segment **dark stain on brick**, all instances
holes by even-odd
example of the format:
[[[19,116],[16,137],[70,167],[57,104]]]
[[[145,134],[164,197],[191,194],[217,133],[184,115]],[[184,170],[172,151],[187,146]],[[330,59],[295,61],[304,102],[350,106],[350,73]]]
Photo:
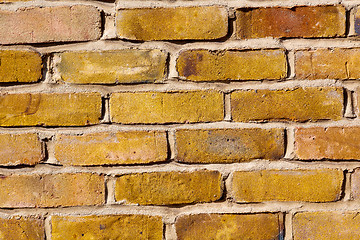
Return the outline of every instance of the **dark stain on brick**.
[[[197,73],[197,64],[203,60],[203,55],[202,53],[189,51],[189,52],[184,53],[182,57],[184,62],[183,70],[180,74],[185,77],[187,77],[198,74]]]
[[[355,21],[355,30],[356,34],[360,35],[360,18],[356,18]]]

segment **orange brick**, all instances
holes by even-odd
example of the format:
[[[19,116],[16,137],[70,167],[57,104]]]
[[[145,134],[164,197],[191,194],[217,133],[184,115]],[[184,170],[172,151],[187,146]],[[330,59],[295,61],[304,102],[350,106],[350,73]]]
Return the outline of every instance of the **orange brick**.
[[[24,83],[37,82],[41,78],[42,74],[42,59],[41,55],[37,52],[29,50],[23,51],[25,50],[0,50],[0,59],[1,63],[0,68],[0,82],[19,82]]]
[[[45,175],[10,175],[8,176],[2,175],[0,179],[0,187],[2,190],[0,193],[0,207],[7,208],[38,207],[56,207],[60,206],[65,207],[70,206],[99,205],[104,203],[105,199],[105,186],[104,177],[96,174],[86,173],[61,173],[63,174]]]
[[[116,180],[115,195],[116,201],[124,201],[129,204],[150,205],[166,205],[192,203],[209,202],[215,201],[221,198],[222,194],[222,189],[221,174],[216,171],[204,171],[186,172],[162,172],[142,173],[130,174],[121,176]]]
[[[51,216],[52,236],[52,240],[75,239],[128,239],[151,240],[162,240],[163,232],[163,224],[161,216],[132,215],[102,215],[98,216]]]
[[[310,87],[308,88],[300,88],[277,90],[242,90],[236,91],[231,94],[231,110],[233,120],[237,122],[262,121],[291,120],[289,121],[313,121],[326,119],[339,120],[343,117],[343,89],[334,87]]]
[[[240,162],[248,161],[252,159],[278,159],[282,157],[284,153],[284,129],[270,129],[250,128],[248,129],[217,129],[203,130],[199,129],[183,130],[177,130],[176,133],[177,160],[181,162],[194,163],[217,163]]]
[[[15,11],[0,10],[0,44],[40,43],[45,42],[87,41],[99,39],[101,35],[101,22],[100,11],[95,7],[87,5],[77,5],[73,6],[39,7],[34,7],[22,8]]]
[[[20,217],[16,216],[9,219],[0,219],[0,239],[7,239],[12,240],[10,239],[23,240],[45,240],[45,234],[44,221],[41,219],[30,217]]]
[[[303,240],[307,239],[326,240],[330,239],[333,240],[355,240],[359,238],[360,233],[360,229],[359,227],[360,223],[359,212],[352,212],[348,211],[344,212],[328,211],[326,212],[306,212],[296,213],[293,218],[293,234],[294,240]]]
[[[118,123],[132,124],[135,123],[156,124],[163,123],[182,123],[223,121],[224,116],[224,110],[223,93],[211,90],[206,91],[190,91],[168,92],[132,92],[112,93],[110,100],[110,112],[112,121]]]
[[[60,54],[61,59],[58,65],[58,70],[63,80],[68,83],[89,84],[137,83],[161,81],[165,78],[167,54],[161,50],[155,49],[121,49],[123,50],[103,51],[88,51],[66,52]]]
[[[44,158],[44,154],[40,140],[37,134],[31,133],[27,133],[23,134],[0,134],[0,165],[4,165],[7,166],[23,164],[26,165],[34,165],[40,162]]]
[[[283,239],[282,215],[277,213],[266,213],[262,214],[202,214],[186,215],[178,217],[175,224],[177,236],[179,240],[192,240],[215,239]]]
[[[211,51],[203,49],[199,49],[195,50],[186,50],[181,52],[178,58],[176,67],[181,77],[194,81],[215,81],[238,80],[251,80],[274,79],[281,79],[287,77],[287,62],[284,50],[277,49],[271,50],[233,50]]]
[[[117,12],[116,23],[117,33],[120,38],[145,41],[152,40],[161,40],[212,39],[217,39],[226,36],[228,31],[228,14],[226,8],[219,6],[203,6],[199,7],[186,7],[164,8],[148,8],[126,9],[121,9]]]
[[[101,97],[99,93],[23,93],[21,94],[0,94],[0,126],[37,126],[41,125],[48,126],[81,126],[95,124],[99,123],[99,120],[101,116]]]
[[[316,202],[325,202],[336,201],[340,199],[342,193],[343,173],[341,170],[333,169],[323,169],[321,170],[268,170],[244,172],[234,172],[232,182],[231,184],[232,194],[236,202],[252,202],[275,201],[293,201]]]
[[[162,162],[167,159],[167,140],[166,133],[162,131],[131,131],[127,132],[109,132],[93,133],[80,135],[72,135],[60,134],[56,135],[55,148],[55,156],[58,161],[65,165],[92,165],[115,164],[142,164],[147,163]]]
[[[309,38],[345,36],[346,20],[346,12],[344,7],[340,5],[336,6],[301,6],[289,8],[278,7],[264,8],[250,8],[238,9],[236,13],[237,17],[236,24],[236,35],[238,39],[273,37],[277,38],[300,37]]]
[[[318,127],[315,128],[300,128],[296,129],[295,136],[295,140],[296,152],[297,156],[301,159],[317,159],[360,159],[360,127],[328,127],[326,128]]]

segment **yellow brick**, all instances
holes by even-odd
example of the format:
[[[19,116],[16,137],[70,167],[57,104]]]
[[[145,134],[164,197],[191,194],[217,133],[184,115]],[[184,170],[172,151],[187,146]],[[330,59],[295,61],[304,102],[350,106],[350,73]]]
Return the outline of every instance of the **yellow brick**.
[[[177,160],[181,162],[196,163],[216,163],[239,162],[248,161],[252,159],[278,159],[282,157],[284,153],[284,129],[268,129],[250,128],[248,129],[221,129],[201,130],[197,129],[193,130],[180,130],[176,131]]]
[[[217,39],[226,36],[228,31],[228,14],[226,8],[219,6],[203,6],[199,7],[186,7],[164,8],[150,8],[128,9],[121,9],[117,12],[116,23],[117,34],[121,38],[146,41],[149,40],[164,40],[207,39]]]
[[[181,204],[190,203],[211,202],[220,199],[222,195],[222,191],[221,174],[216,171],[207,171],[186,172],[164,172],[142,173],[124,175],[118,178],[116,182],[115,195],[116,201],[124,201],[129,204],[150,205],[160,205]]]
[[[337,120],[341,120],[343,113],[343,88],[327,87],[314,87],[312,88],[301,88],[278,90],[244,90],[236,91],[231,94],[231,110],[233,120],[238,122],[259,121],[274,121],[279,120],[302,121],[313,121],[326,119]]]
[[[252,202],[275,201],[294,201],[317,202],[327,202],[339,200],[342,192],[343,177],[343,173],[341,170],[333,169],[323,169],[321,170],[268,170],[244,172],[234,172],[233,179],[231,184],[232,194],[236,202]]]
[[[235,50],[213,51],[199,49],[197,50],[186,50],[181,52],[178,58],[176,67],[180,76],[193,81],[204,81],[247,80],[280,79],[287,77],[287,63],[285,53],[284,51],[279,49],[271,50],[251,50],[243,51]]]
[[[41,142],[37,134],[31,133],[24,134],[0,134],[0,165],[4,165],[7,166],[23,164],[28,165],[34,165],[40,162],[44,157],[44,155]]]
[[[134,215],[107,215],[103,216],[51,216],[52,236],[52,240],[75,239],[125,239],[162,240],[163,228],[162,218],[158,216]]]
[[[166,133],[162,131],[130,131],[128,132],[109,132],[93,133],[80,135],[71,135],[59,134],[56,136],[55,147],[55,157],[62,165],[92,165],[115,164],[142,164],[147,163],[162,162],[167,159],[167,144]]]
[[[0,95],[0,126],[36,126],[40,125],[49,126],[72,126],[97,124],[101,115],[101,97],[99,93],[26,93],[22,94],[6,94]]]
[[[7,219],[0,219],[0,239],[15,240],[41,240],[45,239],[45,235],[44,222],[43,220],[30,217],[16,217],[18,216]]]
[[[264,213],[266,214],[201,214],[187,215],[178,217],[175,224],[177,236],[179,240],[196,240],[211,239],[215,240],[234,239],[249,239],[253,240],[274,239],[283,239],[282,224],[282,215],[280,214]]]
[[[355,240],[359,239],[360,231],[359,227],[360,223],[359,212],[352,212],[348,211],[344,212],[326,211],[328,212],[306,212],[296,213],[293,219],[293,232],[294,240],[305,240],[309,239],[324,240]]]
[[[60,54],[61,60],[58,65],[58,69],[61,76],[64,81],[69,83],[88,84],[98,84],[132,83],[153,82],[165,79],[167,53],[166,53],[156,49],[151,50],[129,49],[122,49],[124,50],[102,51],[93,51],[65,52]]]
[[[56,207],[61,206],[65,207],[70,206],[95,205],[103,204],[105,199],[105,189],[104,177],[95,174],[87,173],[77,173],[73,174],[69,173],[61,173],[63,174],[45,175],[12,175],[6,176],[2,175],[0,178],[0,187],[2,190],[0,193],[0,207],[12,208],[25,207]]]
[[[32,51],[5,50],[1,50],[0,53],[0,63],[1,61],[0,70],[0,82],[19,82],[24,83],[37,82],[41,78],[42,74],[42,59],[40,54],[36,52]]]
[[[112,122],[131,124],[132,123],[184,123],[221,121],[224,117],[224,111],[223,94],[217,91],[207,90],[209,91],[191,91],[169,92],[138,92],[134,93],[130,92],[116,93],[112,93],[110,100],[110,111]]]

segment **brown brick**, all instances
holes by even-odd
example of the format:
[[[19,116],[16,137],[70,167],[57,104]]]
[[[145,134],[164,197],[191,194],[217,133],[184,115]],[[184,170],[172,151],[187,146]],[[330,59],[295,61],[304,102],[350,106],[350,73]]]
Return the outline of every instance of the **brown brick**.
[[[277,214],[268,213],[264,214],[205,214],[185,215],[177,218],[175,225],[178,239],[181,240],[192,240],[215,239],[249,239],[253,240],[270,239],[283,239],[282,224],[282,214]]]
[[[1,63],[0,68],[0,82],[20,82],[24,83],[37,82],[41,78],[42,74],[42,60],[41,56],[38,52],[27,50],[28,51],[22,50],[0,50],[0,59]]]
[[[300,88],[277,90],[242,90],[236,91],[231,94],[231,110],[233,120],[238,122],[259,121],[274,121],[279,120],[302,121],[313,121],[326,119],[337,120],[341,120],[343,113],[343,89],[334,87],[311,87],[307,88]]]
[[[295,55],[296,62],[295,63],[295,67],[296,77],[300,79],[356,79],[360,78],[360,66],[360,48],[348,49],[342,49],[336,48],[334,49],[320,49],[309,51],[297,51]]]
[[[22,94],[0,94],[0,126],[37,126],[41,125],[48,126],[72,126],[97,124],[101,115],[101,97],[99,93],[24,93]]]
[[[150,205],[160,205],[181,204],[190,203],[211,202],[220,199],[222,195],[222,189],[221,174],[216,171],[207,171],[186,172],[162,172],[140,173],[124,175],[118,178],[116,182],[115,195],[116,201],[124,201],[129,204]]]
[[[0,207],[7,208],[36,207],[56,207],[61,206],[65,207],[70,206],[93,205],[99,205],[104,203],[105,197],[105,189],[104,177],[95,174],[87,173],[61,173],[63,174],[45,175],[12,175],[6,176],[2,175],[0,178],[0,187],[2,190],[0,193]]]
[[[197,81],[215,81],[238,80],[251,80],[274,79],[281,79],[287,77],[287,63],[285,53],[284,51],[279,49],[271,50],[233,50],[213,51],[202,49],[195,50],[186,50],[181,52],[177,60],[177,70],[180,76],[188,80]]]
[[[355,34],[359,36],[360,34],[360,14],[359,7],[355,7],[357,8],[354,8],[354,22],[351,24],[354,24],[354,28]]]
[[[166,133],[163,131],[130,131],[128,132],[109,132],[93,133],[80,135],[72,135],[60,134],[56,135],[55,148],[55,156],[58,161],[65,165],[92,165],[115,164],[140,164],[162,162],[167,159],[167,144]]]
[[[354,171],[351,175],[351,198],[356,200],[360,200],[360,168],[358,168],[354,170]]]
[[[360,127],[329,127],[325,128],[319,127],[314,128],[300,128],[296,129],[295,136],[295,140],[296,152],[297,156],[301,159],[348,159],[360,159]]]
[[[100,12],[96,7],[85,5],[77,5],[73,6],[39,7],[31,7],[19,9],[15,11],[0,10],[0,44],[38,43],[47,42],[85,41],[99,39],[101,35],[101,23]]]
[[[335,6],[301,6],[289,8],[278,7],[264,8],[250,8],[238,9],[236,13],[237,17],[236,24],[236,35],[238,39],[273,37],[277,38],[300,37],[309,38],[345,36],[346,20],[346,12],[344,7],[340,5]]]
[[[151,40],[180,40],[191,39],[195,40],[208,39],[217,39],[226,36],[228,31],[228,14],[225,7],[217,6],[203,6],[199,7],[186,7],[164,8],[149,8],[127,9],[121,9],[117,12],[116,23],[117,34],[121,38],[146,41]]]
[[[63,80],[68,83],[89,84],[104,84],[127,83],[132,83],[153,82],[165,79],[167,53],[164,52],[157,49],[142,50],[138,49],[122,49],[124,50],[102,51],[91,51],[65,52],[60,54],[61,60],[58,65],[58,69]]]
[[[326,212],[306,212],[296,213],[293,218],[293,232],[294,240],[303,240],[307,239],[326,240],[330,239],[333,240],[355,240],[359,238],[360,233],[360,229],[359,227],[360,223],[359,212],[342,212],[328,211]]]
[[[23,240],[45,240],[45,233],[44,222],[43,220],[31,217],[16,217],[18,216],[7,219],[0,219],[0,239],[4,239],[12,240],[10,239]]]
[[[343,173],[341,170],[333,169],[323,169],[321,170],[268,170],[244,172],[239,171],[234,173],[231,185],[232,194],[236,202],[252,202],[275,201],[293,201],[316,202],[325,202],[336,201],[340,199],[342,191]]]
[[[196,163],[218,163],[241,162],[248,161],[252,159],[278,159],[282,157],[284,153],[284,129],[271,129],[249,128],[247,129],[219,129],[201,130],[197,129],[187,130],[180,130],[176,131],[177,160],[181,162]]]
[[[191,91],[169,92],[138,92],[134,93],[130,92],[114,93],[111,95],[110,102],[110,110],[111,118],[113,122],[129,124],[136,123],[154,124],[165,123],[182,123],[223,121],[224,113],[223,93],[216,91],[209,90],[207,91]]]
[[[23,134],[0,134],[0,165],[10,166],[22,164],[27,165],[34,165],[40,162],[44,157],[44,155],[41,142],[37,134],[31,133],[25,133]]]
[[[162,218],[159,216],[133,215],[105,215],[101,216],[51,216],[52,236],[52,240],[75,239],[127,239],[162,240],[163,228]]]

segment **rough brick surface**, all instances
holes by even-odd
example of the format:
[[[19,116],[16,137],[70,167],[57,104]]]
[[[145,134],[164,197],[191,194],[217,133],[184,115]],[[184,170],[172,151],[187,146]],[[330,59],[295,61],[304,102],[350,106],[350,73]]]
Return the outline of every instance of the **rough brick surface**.
[[[164,172],[142,173],[124,175],[118,178],[116,182],[115,195],[116,201],[124,201],[129,204],[152,205],[160,205],[181,204],[190,203],[211,202],[220,199],[222,195],[222,191],[221,174],[216,171],[197,171],[193,172]]]
[[[280,129],[267,129],[251,128],[249,129],[235,129],[187,130],[180,130],[176,131],[177,160],[181,162],[196,163],[218,163],[239,162],[248,161],[252,159],[280,159],[284,153],[284,130]]]
[[[87,173],[77,173],[73,174],[69,173],[62,173],[64,174],[44,175],[12,175],[6,176],[2,175],[0,179],[0,186],[2,190],[0,193],[0,207],[7,208],[36,207],[47,207],[93,205],[99,205],[104,203],[105,199],[105,189],[104,177],[95,174]]]
[[[234,172],[231,186],[232,190],[232,194],[236,202],[252,202],[275,201],[294,201],[317,202],[327,202],[339,200],[342,192],[343,174],[342,170],[332,169],[325,169],[321,170],[268,170],[245,172]]]
[[[151,240],[162,240],[163,230],[163,225],[161,217],[157,216],[135,215],[103,215],[99,216],[51,216],[52,236],[52,240],[75,239],[128,239]]]
[[[69,126],[98,124],[101,116],[101,97],[99,93],[34,93],[12,94],[0,94],[0,126],[37,126],[41,125],[48,126]]]
[[[45,240],[45,235],[44,220],[31,217],[19,217],[17,216],[9,219],[0,219],[0,239],[4,239],[29,240]]]
[[[26,165],[33,165],[39,163],[44,157],[43,147],[37,134],[33,133],[28,133],[26,134],[0,134],[0,165],[3,165],[7,166],[23,164]]]
[[[296,155],[301,159],[360,159],[360,128],[356,127],[329,127],[327,128],[317,127],[315,128],[298,128],[295,133],[295,137]]]
[[[120,38],[145,41],[148,40],[174,40],[197,39],[217,39],[226,36],[228,31],[228,14],[226,8],[219,6],[201,6],[197,7],[186,7],[164,8],[150,8],[128,9],[121,9],[117,12],[116,23],[117,33]]]
[[[216,91],[208,90],[210,91],[190,91],[168,92],[139,92],[133,93],[129,92],[117,93],[112,93],[110,100],[110,110],[111,118],[113,122],[129,124],[136,123],[156,124],[157,123],[180,123],[203,122],[221,121],[224,117],[224,110],[223,93]]]
[[[351,175],[351,198],[355,200],[359,200],[360,198],[360,168],[358,168],[354,170],[354,171]]]
[[[268,213],[264,214],[248,214],[244,215],[238,214],[202,214],[186,215],[178,217],[175,224],[176,228],[177,236],[179,240],[192,240],[215,239],[250,239],[254,240],[267,239],[282,239],[283,235],[281,231],[282,227],[282,214],[277,214]]]
[[[101,23],[100,12],[96,7],[85,5],[77,5],[73,6],[37,7],[22,8],[15,11],[0,10],[0,44],[7,44],[32,43],[52,42],[79,41],[83,41],[99,39],[101,35]]]
[[[324,37],[330,37],[345,36],[346,21],[346,15],[345,8],[339,5],[337,6],[303,6],[288,8],[277,7],[265,8],[250,8],[238,9],[236,13],[237,17],[236,24],[236,36],[241,39],[252,38],[274,37],[278,38],[295,37],[313,38]]]
[[[162,162],[167,159],[167,144],[166,133],[162,131],[131,131],[127,132],[107,132],[84,134],[79,136],[77,135],[70,135],[60,134],[56,136],[55,147],[55,158],[61,163],[65,165],[91,165],[114,164],[140,164]]]
[[[201,49],[195,50],[186,50],[181,52],[177,60],[177,70],[180,76],[193,81],[209,81],[242,80],[282,79],[286,77],[287,73],[287,66],[286,57],[284,51],[279,49],[271,50],[234,50],[212,51]]]
[[[231,94],[231,110],[233,120],[238,122],[259,121],[274,121],[279,120],[302,121],[313,121],[325,119],[340,120],[343,114],[343,88],[327,87],[317,88],[301,88],[278,90],[242,90],[236,91]]]
[[[63,80],[68,83],[89,84],[104,84],[127,83],[132,83],[153,82],[165,79],[167,53],[157,49],[150,50],[132,49],[122,49],[124,50],[102,51],[91,51],[65,52],[60,54],[61,61],[58,65],[59,72]]]
[[[41,55],[37,52],[28,50],[27,51],[23,50],[0,50],[0,63],[1,61],[0,70],[0,83],[4,82],[19,82],[24,83],[37,82],[41,78],[42,74],[42,59]]]
[[[306,212],[296,213],[293,218],[293,232],[294,240],[316,239],[317,240],[326,240],[330,239],[335,240],[342,240],[346,239],[351,240],[357,240],[360,233],[360,229],[359,227],[360,223],[359,212],[348,212],[346,211],[342,212],[328,211],[326,212]]]

